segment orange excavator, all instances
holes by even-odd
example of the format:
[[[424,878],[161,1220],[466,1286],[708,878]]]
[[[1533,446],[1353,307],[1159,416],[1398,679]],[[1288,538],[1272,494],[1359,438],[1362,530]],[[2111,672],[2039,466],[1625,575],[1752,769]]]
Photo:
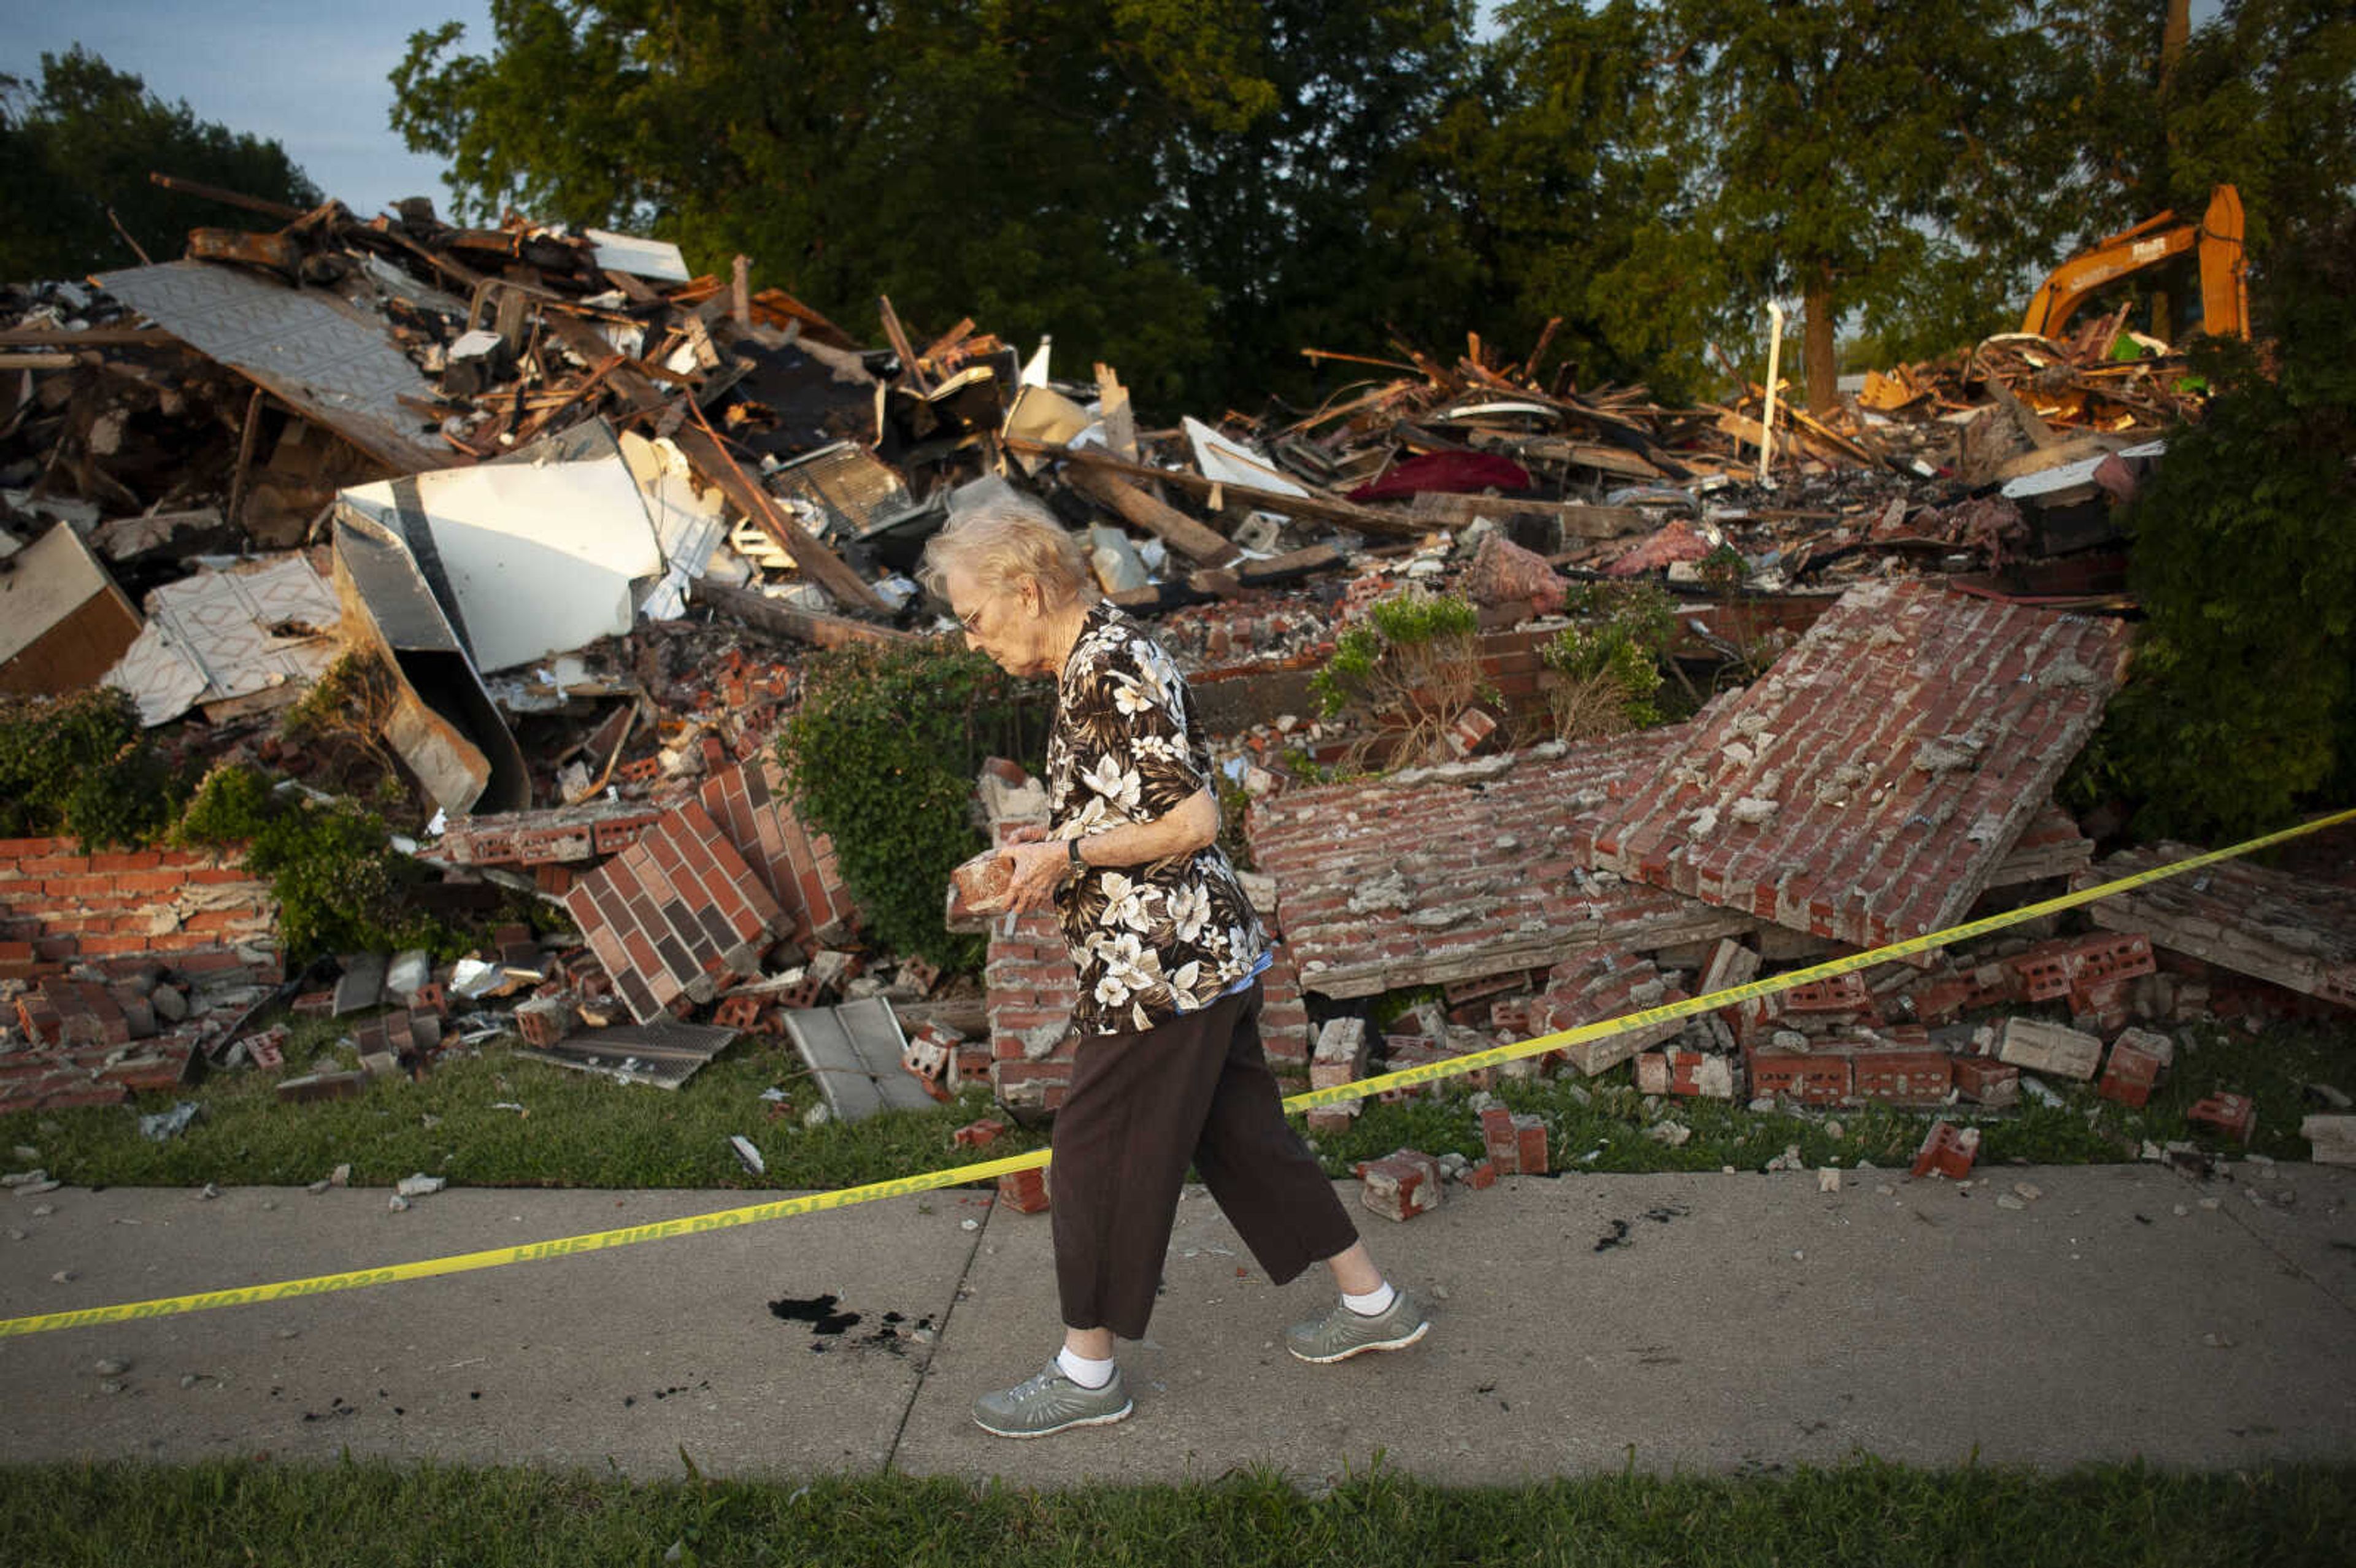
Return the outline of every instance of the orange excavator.
[[[2072,316],[2102,288],[2131,274],[2163,267],[2189,254],[2197,260],[2199,315],[2188,319],[2181,310],[2151,323],[2154,335],[2167,340],[2198,329],[2213,336],[2248,336],[2249,328],[2243,209],[2236,187],[2223,183],[2214,188],[2205,215],[2196,224],[2167,210],[2102,241],[2060,266],[2035,293],[2021,330],[2055,339],[2063,334]],[[2167,302],[2176,292],[2163,283],[2155,295]]]

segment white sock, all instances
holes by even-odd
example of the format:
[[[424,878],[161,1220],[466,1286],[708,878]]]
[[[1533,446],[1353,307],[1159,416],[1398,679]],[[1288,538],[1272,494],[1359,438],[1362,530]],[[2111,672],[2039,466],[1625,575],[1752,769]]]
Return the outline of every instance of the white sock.
[[[1348,1309],[1361,1316],[1377,1316],[1388,1310],[1396,1298],[1396,1291],[1386,1280],[1374,1291],[1359,1295],[1342,1292],[1342,1301]]]
[[[1059,1350],[1055,1359],[1058,1366],[1065,1375],[1081,1387],[1091,1390],[1101,1389],[1109,1382],[1116,1370],[1117,1362],[1112,1359],[1095,1360],[1077,1355],[1068,1346]]]

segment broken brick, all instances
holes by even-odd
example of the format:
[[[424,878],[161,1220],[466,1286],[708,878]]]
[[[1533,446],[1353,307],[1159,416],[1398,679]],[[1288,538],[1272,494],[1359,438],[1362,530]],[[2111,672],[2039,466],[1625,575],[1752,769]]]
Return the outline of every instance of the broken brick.
[[[2113,1044],[2096,1091],[2100,1096],[2134,1107],[2145,1106],[2164,1066],[2172,1055],[2172,1043],[2167,1037],[2149,1030],[2131,1029],[2122,1030]]]
[[[2245,1094],[2222,1093],[2200,1100],[2188,1111],[2188,1121],[2203,1125],[2246,1144],[2254,1133],[2256,1119],[2254,1102]]]
[[[2008,1108],[2019,1104],[2020,1068],[1988,1057],[1957,1057],[1950,1063],[1955,1088],[1965,1098],[1990,1108]]]
[[[1007,1124],[995,1118],[980,1118],[957,1129],[952,1134],[953,1145],[962,1147],[979,1147],[988,1145],[1005,1132]]]
[[[1976,1127],[1960,1127],[1943,1120],[1932,1125],[1912,1166],[1912,1175],[1918,1179],[1934,1172],[1957,1180],[1969,1177],[1982,1139]]]
[[[1361,1184],[1361,1200],[1365,1207],[1393,1221],[1404,1221],[1441,1204],[1442,1178],[1436,1159],[1419,1151],[1401,1149],[1379,1159],[1359,1164],[1355,1169]]]
[[[1033,1214],[1046,1211],[1050,1206],[1050,1196],[1045,1171],[1036,1168],[1001,1174],[998,1184],[1000,1200],[1019,1212]]]

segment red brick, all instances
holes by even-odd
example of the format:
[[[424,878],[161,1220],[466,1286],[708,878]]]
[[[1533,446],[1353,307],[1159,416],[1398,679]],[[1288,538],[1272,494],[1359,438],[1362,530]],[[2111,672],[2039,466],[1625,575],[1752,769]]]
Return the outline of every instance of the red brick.
[[[1913,1162],[1911,1174],[1917,1179],[1935,1172],[1958,1180],[1970,1176],[1981,1141],[1977,1128],[1959,1128],[1950,1122],[1939,1121],[1931,1127]]]
[[[1852,1093],[1856,1098],[1910,1106],[1932,1106],[1944,1101],[1953,1085],[1953,1063],[1946,1053],[1934,1051],[1864,1051],[1852,1056]]]
[[[2204,1098],[2195,1104],[2188,1113],[2188,1120],[2247,1144],[2254,1134],[2256,1121],[2254,1103],[2247,1096],[2241,1093],[2224,1093]]]
[[[1852,1083],[1850,1060],[1846,1056],[1819,1053],[1783,1052],[1762,1050],[1747,1046],[1745,1059],[1751,1095],[1761,1097],[1780,1094],[1799,1104],[1837,1104],[1849,1097]]]
[[[1361,1163],[1355,1169],[1361,1184],[1361,1200],[1365,1208],[1401,1222],[1439,1206],[1442,1200],[1441,1179],[1436,1159],[1417,1150],[1402,1149],[1377,1160]]]
[[[2164,1064],[2160,1056],[2138,1043],[2131,1030],[2124,1032],[2112,1047],[2104,1072],[2097,1085],[2098,1095],[2138,1108],[2146,1104]]]
[[[2006,1108],[2019,1104],[2019,1068],[1990,1057],[1957,1057],[1950,1063],[1955,1086],[1965,1097],[1992,1108]]]
[[[956,1129],[952,1136],[953,1146],[963,1147],[978,1147],[986,1146],[1006,1131],[1005,1122],[991,1118],[982,1118]]]
[[[1034,1214],[1046,1211],[1051,1204],[1045,1172],[1038,1168],[1002,1174],[998,1179],[1000,1200],[1021,1213]]]

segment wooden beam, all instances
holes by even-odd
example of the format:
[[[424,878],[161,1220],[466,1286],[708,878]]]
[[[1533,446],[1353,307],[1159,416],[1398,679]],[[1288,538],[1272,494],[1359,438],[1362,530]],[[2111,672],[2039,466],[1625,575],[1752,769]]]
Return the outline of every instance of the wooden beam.
[[[903,325],[887,295],[878,295],[879,315],[888,340],[911,386],[919,393],[929,394],[933,389]]]
[[[1293,517],[1326,522],[1379,537],[1418,540],[1430,530],[1413,517],[1334,499],[1291,495],[1229,483],[1215,482],[1190,471],[1162,469],[1125,461],[1094,449],[1077,449],[1022,437],[1001,435],[1001,440],[1010,451],[1043,455],[1137,481],[1157,481],[1206,500],[1215,491],[1255,507]]]
[[[92,328],[80,331],[45,328],[13,328],[0,331],[0,347],[170,347],[179,345],[182,340],[161,328]]]
[[[1172,549],[1199,563],[1215,566],[1233,560],[1240,552],[1229,539],[1108,471],[1075,464],[1065,478],[1080,494],[1115,512],[1130,524],[1160,539]]]
[[[716,582],[698,581],[691,589],[692,597],[754,627],[788,636],[821,648],[840,648],[858,643],[886,645],[921,642],[926,639],[917,633],[790,605],[751,590]]]
[[[155,186],[176,192],[223,203],[288,221],[299,219],[307,215],[305,209],[245,195],[198,182],[170,176],[158,172],[150,172],[150,180]]]

